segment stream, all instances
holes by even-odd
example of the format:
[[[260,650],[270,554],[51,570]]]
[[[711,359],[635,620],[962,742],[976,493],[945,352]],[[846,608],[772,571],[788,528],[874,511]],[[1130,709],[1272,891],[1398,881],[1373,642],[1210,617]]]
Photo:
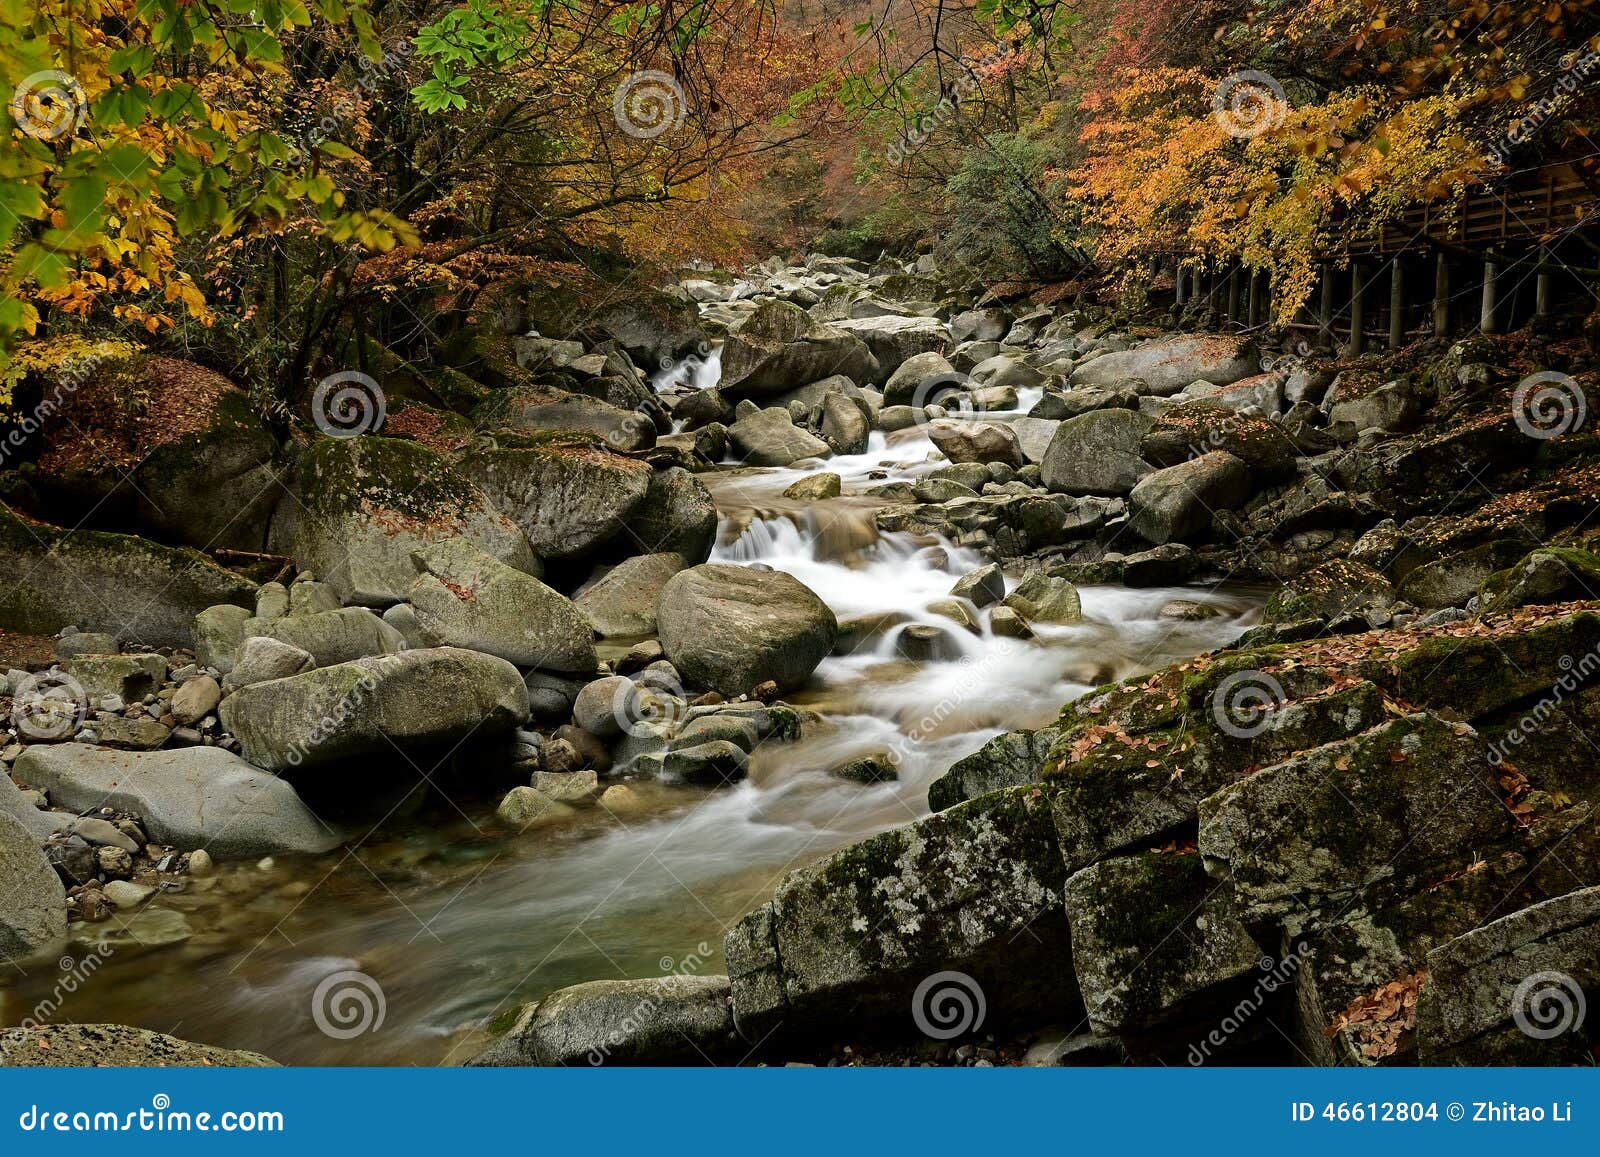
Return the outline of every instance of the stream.
[[[253,1049],[288,1064],[458,1064],[482,1049],[491,1020],[553,990],[586,980],[720,972],[722,935],[740,916],[770,895],[785,873],[876,832],[925,816],[927,786],[951,764],[1003,730],[1045,724],[1071,697],[1101,682],[1160,667],[1223,644],[1255,621],[1262,600],[1249,591],[1084,587],[1082,623],[1040,627],[1030,642],[954,630],[958,655],[943,661],[911,662],[896,656],[892,628],[862,653],[825,659],[805,691],[788,700],[820,715],[801,740],[758,747],[746,782],[715,790],[636,783],[642,807],[621,817],[591,807],[570,824],[509,838],[493,821],[494,798],[447,801],[417,789],[374,833],[322,858],[230,865],[152,903],[123,931],[117,921],[73,927],[80,938],[113,935],[100,950],[81,938],[63,959],[0,980],[0,1024],[17,1024],[54,1001],[51,1019],[134,1024],[225,1047]],[[923,431],[872,434],[867,453],[826,462],[845,482],[841,498],[804,505],[782,497],[783,489],[816,469],[738,469],[703,475],[723,518],[714,560],[788,570],[822,597],[840,617],[898,611],[915,621],[952,625],[924,608],[985,559],[943,541],[875,532],[866,487],[921,475],[939,464]],[[349,1038],[319,1030],[312,1008],[319,983],[345,970],[365,973],[381,991],[382,1023]],[[899,782],[865,786],[828,776],[826,769],[852,756],[888,747],[900,756]],[[1160,618],[1162,605],[1178,597],[1213,604],[1221,614],[1198,622]]]

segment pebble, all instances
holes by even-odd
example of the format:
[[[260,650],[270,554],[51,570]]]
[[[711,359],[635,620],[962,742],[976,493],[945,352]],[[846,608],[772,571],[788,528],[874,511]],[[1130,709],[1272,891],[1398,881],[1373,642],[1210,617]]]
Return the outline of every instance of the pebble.
[[[107,883],[104,890],[105,897],[119,909],[130,909],[136,907],[154,895],[157,890],[149,886],[126,880],[117,879]]]
[[[215,870],[215,866],[211,856],[205,849],[197,849],[188,855],[188,874],[194,877],[203,877],[210,876]]]

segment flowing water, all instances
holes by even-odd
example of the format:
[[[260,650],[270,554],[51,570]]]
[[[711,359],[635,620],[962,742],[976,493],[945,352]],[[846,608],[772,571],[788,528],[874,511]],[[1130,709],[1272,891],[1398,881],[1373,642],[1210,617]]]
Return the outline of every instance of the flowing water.
[[[512,838],[493,826],[493,798],[440,797],[419,785],[373,833],[321,859],[229,866],[185,892],[161,896],[123,932],[116,921],[74,927],[87,938],[115,934],[104,950],[76,942],[67,957],[0,980],[0,1025],[42,1018],[131,1023],[218,1045],[259,1050],[287,1064],[459,1064],[484,1044],[486,1023],[520,1003],[578,981],[719,970],[725,929],[770,893],[785,873],[865,836],[925,815],[927,786],[953,762],[1003,730],[1046,723],[1064,702],[1096,683],[1151,669],[1222,644],[1254,620],[1260,600],[1247,592],[1083,588],[1084,620],[1072,626],[1045,626],[1028,642],[954,629],[949,659],[914,664],[895,655],[896,627],[853,655],[827,658],[795,703],[819,714],[802,740],[759,747],[747,782],[717,790],[639,784],[643,808],[620,818],[592,808],[571,825]],[[744,470],[705,475],[724,517],[716,560],[788,570],[821,596],[840,617],[899,611],[908,621],[952,625],[925,607],[984,559],[941,540],[875,534],[864,487],[933,469],[926,436],[917,430],[874,436],[868,453],[826,463],[848,481],[842,498],[803,506],[780,496],[805,470]],[[372,978],[369,1000],[383,1008],[379,1027],[345,1039],[329,980],[350,971]],[[831,777],[826,770],[847,758],[885,748],[899,757],[899,782],[865,786]],[[1198,622],[1162,619],[1158,610],[1175,596],[1213,604],[1221,614]]]

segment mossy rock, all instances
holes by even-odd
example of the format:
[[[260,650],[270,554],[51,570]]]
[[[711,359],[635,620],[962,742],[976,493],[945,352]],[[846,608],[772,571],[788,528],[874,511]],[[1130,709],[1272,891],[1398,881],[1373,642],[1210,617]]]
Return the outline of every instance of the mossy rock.
[[[1351,614],[1382,610],[1393,604],[1395,594],[1388,580],[1372,568],[1345,560],[1334,560],[1294,579],[1269,600],[1263,618],[1267,624],[1291,623],[1310,618],[1332,619]]]
[[[1530,552],[1513,566],[1485,579],[1478,591],[1480,612],[1502,611],[1524,606],[1600,598],[1600,556],[1583,549],[1551,546]]]
[[[301,455],[295,478],[296,503],[285,504],[274,527],[275,545],[294,555],[298,564],[334,587],[343,602],[383,607],[405,599],[417,573],[410,554],[419,547],[461,536],[505,564],[538,577],[542,570],[521,529],[443,455],[418,442],[366,435],[352,439],[316,438]]]
[[[68,625],[113,634],[123,641],[172,646],[189,646],[194,616],[210,606],[223,603],[253,607],[255,584],[221,567],[194,549],[164,546],[139,537],[99,531],[71,530],[28,521],[0,506],[0,567],[18,579],[0,598],[0,627],[28,634],[52,635]]]

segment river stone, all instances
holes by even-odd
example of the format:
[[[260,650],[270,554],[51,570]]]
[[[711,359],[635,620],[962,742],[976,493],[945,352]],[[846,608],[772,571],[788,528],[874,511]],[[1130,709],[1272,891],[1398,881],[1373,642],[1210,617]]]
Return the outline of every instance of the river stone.
[[[584,443],[506,435],[469,449],[461,459],[460,470],[487,494],[490,500],[525,532],[534,551],[542,558],[563,559],[581,557],[620,532],[648,495],[653,473],[648,464]]]
[[[657,553],[637,556],[623,561],[601,577],[578,592],[573,603],[601,637],[638,636],[654,634],[657,627],[656,607],[664,584],[687,565],[683,557],[675,553]],[[594,670],[592,661],[587,670]]]
[[[1153,469],[1140,455],[1140,442],[1153,424],[1152,419],[1134,410],[1110,408],[1095,410],[1061,422],[1047,447],[1041,465],[1042,480],[1047,488],[1059,494],[1125,496]]]
[[[389,757],[420,745],[454,743],[467,737],[490,738],[528,720],[528,692],[517,669],[503,658],[444,646],[359,660],[242,688],[223,700],[219,711],[224,727],[240,741],[246,760],[267,770],[316,766],[374,753]]]
[[[980,609],[990,606],[1003,600],[1006,594],[1004,573],[998,564],[991,563],[959,578],[950,590],[951,595],[969,600]]]
[[[760,409],[736,421],[728,430],[733,455],[748,465],[782,467],[803,459],[829,456],[832,451],[828,444],[794,423],[790,413],[778,408]]]
[[[1510,824],[1484,740],[1468,728],[1422,712],[1397,719],[1358,736],[1305,751],[1229,785],[1199,801],[1199,851],[1232,877],[1240,917],[1249,923],[1280,922],[1291,937],[1320,924],[1323,910],[1344,911],[1354,896],[1380,885],[1389,890],[1417,890],[1429,881],[1420,877],[1469,864],[1473,850],[1507,834]]]
[[[652,475],[645,497],[627,518],[617,541],[631,553],[677,553],[690,565],[696,565],[709,557],[716,538],[718,514],[714,501],[703,483],[686,469],[674,466]]]
[[[1129,496],[1129,528],[1146,541],[1158,545],[1195,536],[1210,526],[1216,511],[1234,509],[1250,497],[1251,487],[1248,471],[1239,459],[1223,451],[1214,451],[1187,462],[1148,474],[1135,486]]]
[[[783,497],[802,502],[817,502],[839,497],[842,489],[842,480],[839,474],[826,472],[807,476],[792,484],[783,491]]]
[[[343,602],[382,607],[403,600],[416,575],[411,552],[431,543],[461,536],[512,567],[537,575],[541,568],[521,529],[445,458],[417,442],[364,435],[353,438],[315,440],[303,455],[296,473],[296,502],[282,503],[273,534],[301,567],[332,586]]]
[[[727,399],[756,398],[785,393],[807,383],[841,374],[857,382],[871,381],[878,367],[866,344],[858,336],[812,319],[802,308],[786,302],[768,300],[728,333],[722,351],[722,373],[718,388]]]
[[[409,600],[424,638],[432,645],[457,647],[497,656],[522,667],[568,672],[591,672],[596,664],[591,625],[571,601],[532,576],[501,563],[461,538],[427,546],[415,552],[414,560],[422,572],[410,589]]]
[[[287,781],[259,770],[235,755],[215,747],[189,747],[157,752],[117,752],[77,743],[31,746],[17,762],[17,775],[49,792],[56,804],[81,811],[107,806],[139,815],[150,839],[186,850],[204,846],[214,858],[247,858],[279,854],[324,852],[338,843],[337,836],[307,808]]]
[[[338,610],[342,605],[337,591],[329,584],[310,579],[303,573],[288,587],[289,601],[289,616],[304,616]]]
[[[221,688],[215,679],[206,674],[189,680],[180,686],[173,696],[170,705],[170,709],[176,723],[181,726],[190,726],[198,723],[216,709],[221,699]]]
[[[1026,460],[1016,435],[1009,425],[996,422],[983,422],[940,420],[929,424],[927,432],[937,448],[953,463],[984,463],[999,462],[1014,468],[1020,468]]]
[[[1124,1033],[1145,1030],[1165,1021],[1180,1021],[1212,1007],[1229,1008],[1232,984],[1257,972],[1263,953],[1235,916],[1228,883],[1208,878],[1198,855],[1146,854],[1103,861],[1071,875],[1065,886],[1065,907],[1072,934],[1072,957],[1092,1030],[1102,1033]]]
[[[1480,609],[1487,612],[1513,609],[1520,606],[1549,604],[1600,597],[1600,557],[1588,551],[1570,548],[1541,548],[1528,553],[1514,565],[1486,579],[1479,591]]]
[[[368,607],[353,606],[332,610],[265,620],[253,619],[245,625],[246,640],[260,635],[289,645],[311,655],[316,666],[328,666],[367,657],[394,653],[405,648],[405,639]]]
[[[1424,609],[1464,606],[1493,575],[1516,564],[1527,552],[1528,542],[1520,538],[1494,540],[1417,567],[1409,572],[1398,586],[1398,593],[1404,600]],[[1589,594],[1579,593],[1574,597],[1589,598]]]
[[[57,639],[55,647],[55,655],[58,662],[67,662],[76,657],[83,655],[101,655],[121,653],[122,649],[115,637],[103,632],[75,632]]]
[[[724,943],[739,1031],[753,1043],[779,1031],[786,1037],[803,1037],[831,1024],[881,1024],[913,1036],[913,998],[930,974],[955,970],[964,973],[983,991],[990,1025],[1012,1018],[1069,1023],[1082,1016],[1061,895],[1064,877],[1047,798],[1035,787],[992,794],[844,849],[815,866],[788,874],[772,900],[739,921]],[[924,992],[919,1018],[929,1011],[936,994]]]
[[[82,688],[89,703],[94,705],[103,699],[115,697],[127,702],[135,703],[158,690],[166,678],[168,666],[165,657],[152,653],[113,655],[86,655],[75,658],[67,668]]]
[[[931,811],[942,811],[991,792],[1037,782],[1046,757],[1059,732],[1056,728],[1048,727],[1036,730],[1020,729],[1001,734],[988,741],[977,751],[957,761],[928,787],[928,800]]]
[[[940,352],[930,351],[915,354],[904,360],[888,377],[883,385],[885,407],[922,406],[938,400],[944,392],[963,389],[966,381]]]
[[[504,822],[520,829],[540,826],[568,818],[576,814],[576,809],[568,803],[556,800],[531,786],[519,786],[511,789],[496,808],[496,816]]]
[[[1069,624],[1081,621],[1081,602],[1075,587],[1064,578],[1050,576],[1038,571],[1027,574],[1004,600],[1004,604],[1014,610],[1030,623],[1050,623]]]
[[[0,571],[25,578],[0,592],[0,627],[30,634],[53,635],[70,625],[153,646],[190,646],[194,616],[214,604],[251,605],[255,584],[222,568],[195,549],[166,547],[137,537],[81,528],[70,531],[40,523],[28,523],[0,504]]]
[[[1584,996],[1600,990],[1600,887],[1586,887],[1506,915],[1432,949],[1427,955],[1428,980],[1419,995],[1417,1014],[1419,1057],[1422,1064],[1517,1065],[1591,1065],[1592,1003],[1586,1009]]]
[[[1112,387],[1131,377],[1142,380],[1147,394],[1167,396],[1177,393],[1196,381],[1205,381],[1217,386],[1228,385],[1259,372],[1258,354],[1246,339],[1217,335],[1182,335],[1153,340],[1130,350],[1106,353],[1076,366],[1069,377],[1073,385]]]
[[[835,454],[850,455],[865,453],[868,447],[872,425],[871,412],[865,403],[840,393],[832,393],[823,398],[820,406],[821,416],[818,432]]]
[[[223,681],[223,692],[229,694],[241,687],[260,682],[292,676],[314,669],[317,665],[311,654],[291,644],[264,636],[254,636],[245,640],[239,651],[239,657]]]
[[[98,735],[98,742],[108,747],[140,751],[149,751],[162,747],[170,737],[171,731],[155,719],[146,716],[131,718],[118,715],[111,715],[92,724]]]
[[[1047,419],[1026,416],[1011,419],[1007,423],[1016,435],[1026,463],[1042,465],[1061,422]]]
[[[535,1004],[523,1005],[510,1029],[494,1045],[468,1063],[477,1066],[539,1066],[665,1065],[704,1064],[740,1058],[749,1050],[734,1031],[728,978],[721,976],[673,975],[648,979],[593,981],[556,991]]]
[[[193,644],[197,663],[225,674],[232,670],[239,649],[244,640],[246,625],[252,617],[250,611],[244,607],[228,604],[221,604],[208,608],[196,615],[193,624]]]
[[[0,917],[0,959],[11,964],[66,939],[67,934],[65,890],[57,874],[45,857],[33,832],[9,814],[0,811]]]
[[[572,718],[579,728],[601,738],[611,738],[622,731],[622,719],[619,714],[626,716],[625,710],[619,712],[619,708],[625,708],[634,693],[634,681],[624,676],[608,676],[588,683],[579,691],[572,705]]]
[[[839,630],[833,611],[808,588],[786,573],[722,564],[704,564],[676,574],[663,588],[658,609],[659,638],[668,659],[692,687],[706,687],[729,697],[743,694],[769,679],[777,683],[781,691],[798,687],[830,651]]]
[[[105,1067],[128,1068],[183,1067],[275,1067],[277,1062],[257,1053],[213,1047],[139,1028],[115,1024],[52,1024],[0,1030],[0,1067]]]

